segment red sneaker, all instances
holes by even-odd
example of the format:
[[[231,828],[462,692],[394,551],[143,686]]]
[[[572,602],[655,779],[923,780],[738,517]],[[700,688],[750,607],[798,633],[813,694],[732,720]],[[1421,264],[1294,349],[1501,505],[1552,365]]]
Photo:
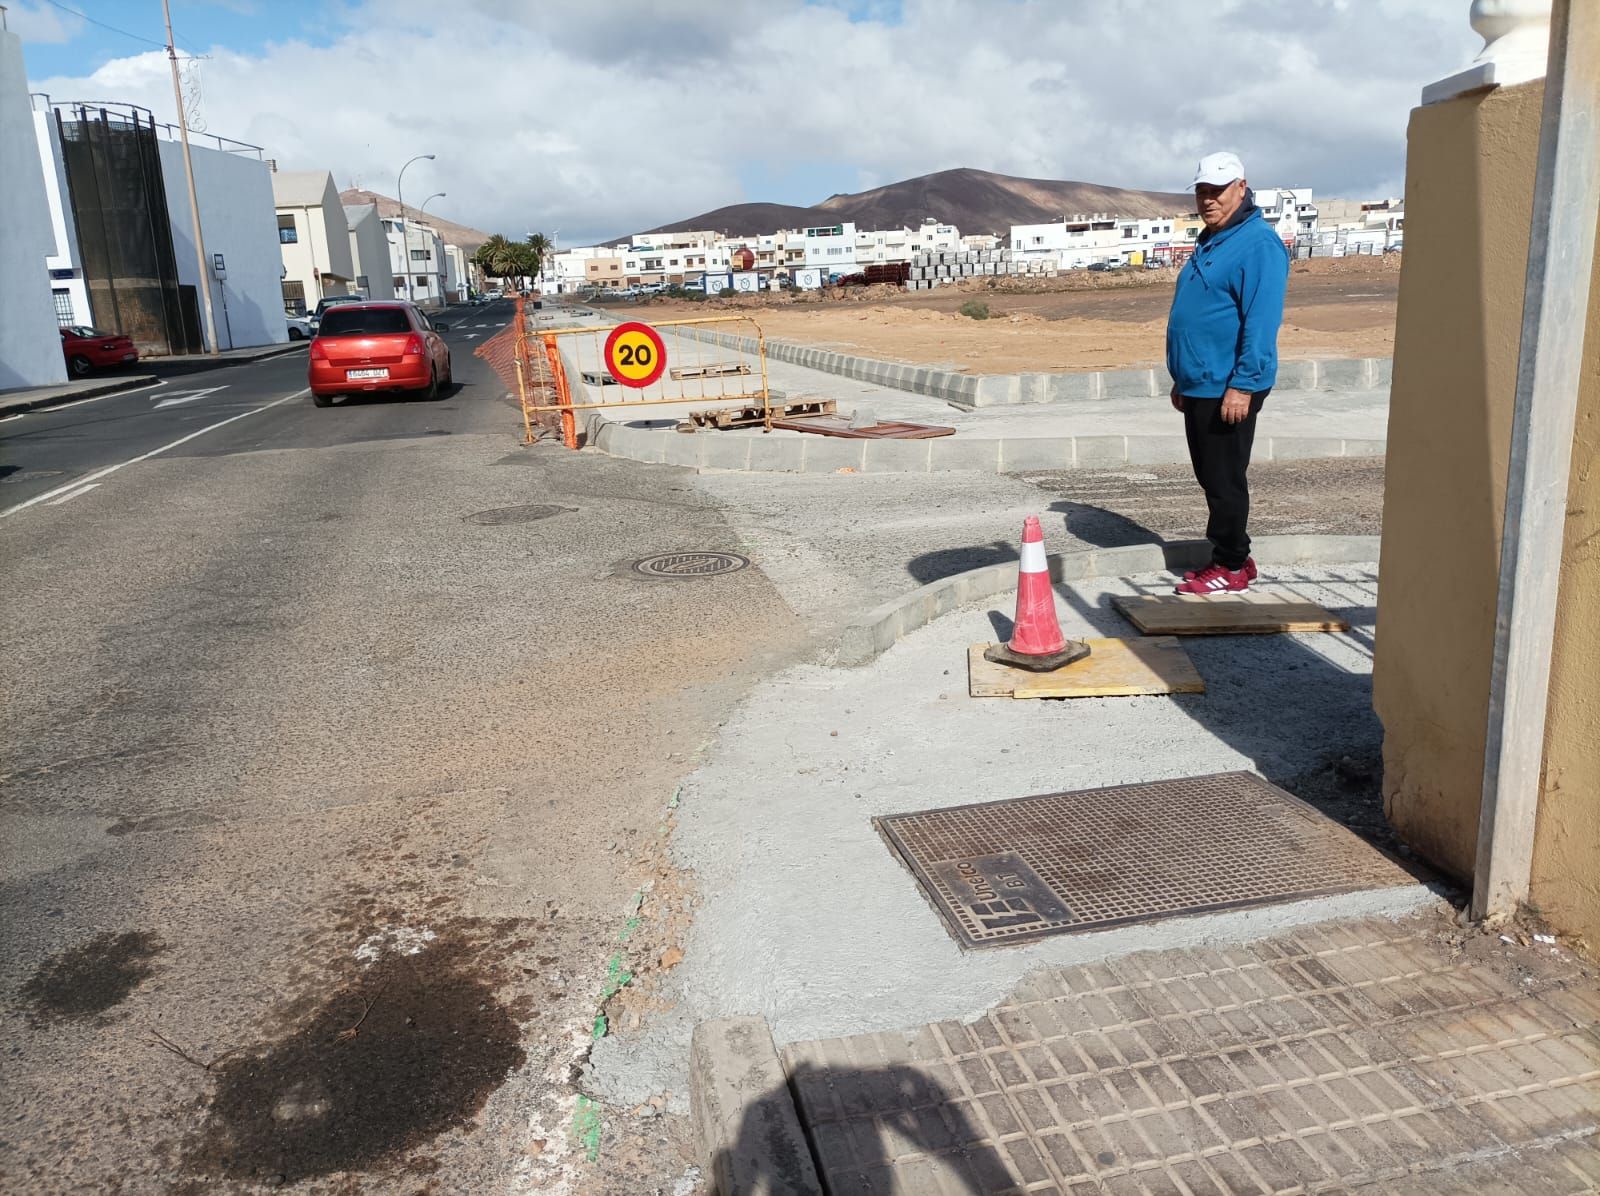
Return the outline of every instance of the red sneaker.
[[[1250,582],[1256,580],[1258,575],[1257,566],[1252,557],[1248,557],[1240,570],[1245,574]],[[1186,582],[1196,577],[1200,570],[1189,570],[1184,572],[1183,577]]]
[[[1207,595],[1247,590],[1251,579],[1247,568],[1232,571],[1218,564],[1214,564],[1198,572],[1175,587],[1175,592],[1179,594]]]

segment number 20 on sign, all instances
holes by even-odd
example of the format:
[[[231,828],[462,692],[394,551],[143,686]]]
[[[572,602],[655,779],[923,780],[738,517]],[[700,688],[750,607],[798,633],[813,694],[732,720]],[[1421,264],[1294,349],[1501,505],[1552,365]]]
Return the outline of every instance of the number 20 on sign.
[[[607,338],[604,348],[606,368],[620,385],[636,388],[647,387],[659,379],[666,368],[666,350],[662,338],[654,328],[641,322],[627,322],[617,326]]]

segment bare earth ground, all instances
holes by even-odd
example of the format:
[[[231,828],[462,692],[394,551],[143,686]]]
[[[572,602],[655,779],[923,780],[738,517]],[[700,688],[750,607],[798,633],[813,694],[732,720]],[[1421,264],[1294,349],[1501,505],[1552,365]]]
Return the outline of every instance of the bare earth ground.
[[[1050,280],[980,279],[937,290],[908,292],[888,287],[846,289],[840,298],[784,295],[756,300],[667,301],[615,305],[655,321],[749,312],[768,337],[843,349],[882,359],[949,366],[970,373],[1053,372],[1151,366],[1163,360],[1165,325],[1175,273],[1165,269],[1102,274],[1080,272]],[[1286,359],[1392,355],[1401,255],[1300,261],[1293,263],[1279,350]],[[959,314],[960,306],[973,298],[987,303],[991,318],[979,321]]]

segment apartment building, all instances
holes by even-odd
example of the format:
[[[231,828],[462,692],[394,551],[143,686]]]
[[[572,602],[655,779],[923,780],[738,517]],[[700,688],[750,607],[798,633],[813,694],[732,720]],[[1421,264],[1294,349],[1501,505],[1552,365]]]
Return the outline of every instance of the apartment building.
[[[389,251],[392,283],[396,297],[407,299],[421,307],[442,307],[448,300],[448,275],[444,242],[433,228],[415,217],[405,220],[395,217],[382,220]]]
[[[276,171],[271,175],[282,264],[282,307],[298,315],[314,309],[324,297],[357,293],[355,268],[349,232],[349,221],[329,171]]]
[[[346,216],[354,277],[352,285],[353,292],[372,299],[391,299],[395,296],[388,244],[383,222],[376,204],[341,205]]]
[[[803,229],[801,246],[802,250],[801,264],[805,267],[817,269],[833,274],[849,274],[857,271],[856,248],[856,227],[852,221]]]

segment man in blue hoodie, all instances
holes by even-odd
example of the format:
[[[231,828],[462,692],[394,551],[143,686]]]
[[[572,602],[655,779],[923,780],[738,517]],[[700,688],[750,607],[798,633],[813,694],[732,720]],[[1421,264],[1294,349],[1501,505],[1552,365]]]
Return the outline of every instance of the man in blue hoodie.
[[[1207,536],[1212,546],[1212,561],[1206,568],[1187,574],[1176,592],[1205,595],[1245,590],[1256,576],[1247,529],[1249,509],[1248,471],[1257,415],[1276,380],[1278,331],[1281,324],[1288,272],[1288,250],[1256,206],[1240,159],[1232,153],[1214,153],[1201,160],[1193,182],[1198,212],[1205,226],[1190,258],[1179,274],[1169,316],[1166,345],[1167,367],[1174,381],[1170,401],[1183,414],[1192,466],[1208,504]]]

